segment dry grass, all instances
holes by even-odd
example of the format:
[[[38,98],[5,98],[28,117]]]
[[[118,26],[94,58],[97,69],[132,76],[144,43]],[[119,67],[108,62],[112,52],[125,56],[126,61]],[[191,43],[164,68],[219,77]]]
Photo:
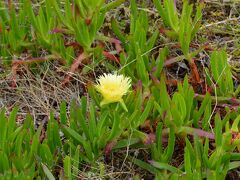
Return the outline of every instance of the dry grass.
[[[85,84],[88,80],[84,78],[77,74],[73,76],[74,82],[67,87],[63,88],[61,84],[64,77],[67,71],[57,64],[53,62],[50,62],[40,67],[39,65],[32,68],[26,67],[22,67],[18,70],[17,85],[16,89],[11,87],[11,72],[1,79],[0,92],[1,106],[5,106],[9,112],[13,106],[19,106],[19,115],[24,116],[29,112],[34,118],[35,122],[41,122],[44,118],[48,117],[50,112],[53,111],[56,115],[59,111],[59,106],[62,101],[70,102],[74,100],[78,101],[83,94],[85,90],[84,91]]]

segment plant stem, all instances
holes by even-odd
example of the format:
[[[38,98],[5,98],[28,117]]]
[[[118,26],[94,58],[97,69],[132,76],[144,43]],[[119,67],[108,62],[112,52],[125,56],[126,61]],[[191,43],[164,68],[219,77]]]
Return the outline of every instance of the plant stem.
[[[179,130],[179,132],[183,132],[187,134],[194,135],[196,135],[200,137],[203,137],[211,139],[215,139],[215,138],[214,134],[203,130],[190,127],[181,127]]]
[[[222,97],[218,96],[217,99],[218,102],[221,103],[229,103],[240,104],[240,99],[233,98],[229,97]],[[205,95],[195,94],[195,98],[199,101],[203,101],[203,100],[205,97]],[[214,102],[216,102],[216,97],[214,96],[210,96],[211,100]]]

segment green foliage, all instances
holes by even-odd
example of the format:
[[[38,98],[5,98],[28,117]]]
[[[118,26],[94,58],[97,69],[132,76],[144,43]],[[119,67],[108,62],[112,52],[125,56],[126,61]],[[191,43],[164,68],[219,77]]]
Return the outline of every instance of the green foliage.
[[[156,100],[155,103],[155,108],[160,115],[161,119],[164,119],[164,123],[169,127],[173,126],[176,132],[182,133],[181,132],[181,127],[186,126],[191,126],[193,123],[195,127],[198,127],[198,123],[200,120],[202,116],[207,105],[211,104],[211,102],[208,95],[207,94],[206,99],[201,105],[199,109],[198,110],[197,104],[194,98],[194,93],[193,88],[189,85],[187,76],[186,76],[182,85],[178,83],[178,91],[173,94],[172,98],[169,97],[166,87],[165,82],[163,77],[158,88],[160,92],[158,92],[154,93],[154,96]],[[210,116],[208,113],[208,117],[205,113],[204,118],[206,119]],[[158,93],[162,95],[158,98]],[[204,121],[204,125],[206,126],[206,121]]]
[[[9,11],[8,9],[5,2],[1,0],[0,5],[0,32],[1,34],[0,39],[1,45],[0,52],[0,56],[4,58],[4,59],[3,63],[8,64],[12,61],[8,61],[9,57],[11,54],[20,55],[22,51],[26,48],[31,48],[32,44],[33,45],[30,41],[30,35],[29,37],[30,27],[29,21],[25,16],[28,11],[26,8],[20,7],[18,12],[13,4],[12,3],[11,8]],[[22,0],[19,2],[20,6],[23,2]]]
[[[200,139],[191,127],[194,119],[204,118],[205,114],[202,109],[208,105],[211,101],[210,96],[206,95],[200,107],[194,101],[190,103],[184,99],[192,96],[193,101],[192,89],[189,85],[186,78],[182,85],[178,84],[178,91],[170,97],[167,93],[163,78],[160,84],[162,94],[166,99],[159,100],[151,98],[144,102],[142,96],[142,92],[139,90],[134,93],[130,93],[125,100],[126,106],[129,111],[125,111],[117,104],[111,104],[98,109],[94,101],[88,101],[85,96],[82,97],[80,106],[72,103],[69,116],[66,110],[66,103],[61,104],[60,120],[59,124],[54,118],[51,113],[44,140],[40,143],[40,138],[42,127],[41,125],[36,132],[34,129],[33,121],[29,115],[22,126],[17,126],[16,121],[17,109],[14,109],[8,118],[4,115],[6,111],[1,111],[0,120],[2,125],[0,131],[0,175],[11,178],[29,177],[29,179],[37,177],[45,177],[52,179],[55,177],[54,170],[57,164],[62,162],[63,166],[63,171],[59,173],[59,178],[72,179],[77,179],[83,162],[90,164],[94,167],[98,167],[98,159],[104,155],[104,152],[111,150],[110,146],[116,144],[115,150],[136,144],[149,144],[148,135],[139,130],[139,126],[144,123],[147,119],[155,115],[150,112],[157,110],[160,116],[164,117],[163,122],[159,122],[156,131],[156,139],[149,147],[151,154],[151,159],[148,163],[134,157],[133,162],[137,165],[153,174],[158,178],[164,177],[174,179],[178,177],[183,177],[188,179],[217,178],[223,179],[229,170],[238,167],[240,156],[236,153],[234,153],[235,149],[240,147],[240,140],[232,138],[232,132],[237,133],[239,130],[239,124],[240,118],[239,113],[230,111],[222,121],[219,114],[215,115],[214,135],[215,143],[211,144],[210,148],[208,139]],[[170,165],[175,149],[177,136],[185,139],[184,158],[184,163],[178,167]],[[186,134],[195,134],[193,143],[187,138]],[[167,146],[163,146],[163,140],[168,134],[168,142]],[[64,132],[64,140],[60,140],[60,132]],[[131,135],[131,142],[127,139]],[[210,125],[207,121],[204,126]],[[141,106],[146,107],[141,111]],[[179,106],[185,104],[185,108]],[[94,90],[92,95],[96,93]]]
[[[198,128],[201,119],[203,129],[208,130],[212,128],[209,122],[212,116],[211,101],[211,96],[207,93],[199,107],[197,103],[194,99],[194,90],[189,86],[187,76],[182,85],[178,84],[178,91],[173,94],[172,97],[169,96],[163,78],[159,85],[161,97],[160,99],[156,98],[155,105],[155,109],[158,111],[163,123],[159,124],[156,131],[156,143],[154,143],[151,149],[153,161],[150,162],[154,168],[161,170],[153,173],[159,178],[161,177],[170,178],[182,177],[184,175],[188,179],[200,179],[208,177],[215,179],[217,178],[224,179],[227,173],[231,168],[231,166],[236,167],[229,164],[238,164],[235,162],[231,162],[231,155],[236,148],[240,146],[238,138],[231,143],[232,136],[232,132],[239,132],[239,122],[240,116],[230,111],[222,121],[218,113],[215,117],[215,126],[214,130],[215,138],[215,148],[209,157],[209,142],[206,138],[205,143],[196,136],[194,142],[194,148],[189,140],[186,138],[186,143],[184,157],[184,165],[177,168],[173,167],[168,164],[171,159],[175,142],[175,136],[171,134],[174,132],[181,137],[186,137],[186,134],[194,134],[197,130],[189,128],[193,125]],[[162,135],[162,132],[169,134],[168,145],[164,151],[162,147],[162,138],[167,135]],[[153,172],[150,167],[144,166],[140,164],[138,165],[152,173]],[[231,118],[233,121],[231,129],[229,126],[230,114],[232,114]],[[170,128],[162,130],[163,124]],[[227,125],[223,134],[223,125]],[[153,96],[158,97],[157,92]]]
[[[154,161],[150,161],[150,164],[154,167],[160,170],[156,172],[157,169],[151,170],[152,167],[143,166],[139,165],[152,173],[156,174],[156,177],[160,178],[161,177],[175,179],[173,178],[200,179],[225,179],[227,173],[230,169],[238,167],[239,161],[239,156],[234,153],[235,148],[239,145],[239,140],[235,140],[234,143],[231,143],[231,132],[229,131],[223,133],[222,130],[223,129],[221,121],[219,114],[215,115],[215,129],[214,127],[215,135],[215,149],[210,149],[209,145],[209,141],[207,138],[204,143],[204,141],[196,136],[195,135],[193,145],[188,138],[184,139],[186,144],[184,150],[184,163],[177,168],[169,165],[164,160]],[[156,152],[156,145],[154,145],[154,153],[159,153],[160,157],[162,154],[162,149],[158,149]],[[169,145],[175,139],[169,137]],[[237,117],[235,121],[239,122],[239,117]],[[233,160],[238,160],[236,161],[230,162]],[[161,124],[159,128],[161,129]]]
[[[84,150],[80,155],[81,160],[85,161],[85,162],[94,164],[99,157],[103,154],[103,151],[106,147],[108,143],[114,142],[118,140],[122,134],[126,134],[135,129],[137,135],[138,134],[136,130],[147,118],[153,106],[153,100],[151,99],[146,103],[146,107],[143,112],[140,110],[129,106],[133,99],[132,94],[126,99],[126,104],[128,107],[128,112],[124,111],[118,104],[110,104],[107,108],[107,106],[102,108],[101,112],[97,112],[96,106],[94,102],[87,102],[87,98],[83,96],[81,100],[81,105],[72,104],[71,109],[69,121],[66,121],[65,105],[63,103],[61,110],[61,115],[62,129],[65,135],[69,140],[67,143],[71,151],[75,151],[77,145],[81,145]],[[137,104],[138,101],[140,107],[142,100],[140,95],[139,98],[134,100]],[[142,136],[143,142],[147,136]],[[89,106],[89,110],[87,109]]]
[[[121,29],[120,25],[118,24],[116,20],[112,20],[112,27],[113,31],[117,37],[121,40],[126,51],[127,57],[125,54],[121,54],[120,58],[120,62],[122,66],[120,72],[124,74],[129,76],[135,83],[137,80],[141,80],[144,86],[147,87],[150,85],[149,72],[152,68],[151,63],[150,64],[151,59],[149,55],[155,44],[159,35],[158,29],[153,32],[150,37],[148,37],[149,31],[149,25],[148,20],[147,13],[143,11],[139,12],[137,10],[137,6],[135,0],[131,0],[131,18],[130,35],[124,36],[120,29]]]
[[[58,1],[54,0],[49,0],[55,11],[62,25],[70,31],[70,33],[73,33],[76,38],[76,39],[85,50],[89,51],[93,42],[96,38],[96,34],[99,29],[102,25],[104,18],[104,13],[101,12],[101,9],[104,3],[104,1],[103,0],[99,1],[97,0],[85,1],[75,1],[74,8],[73,12],[72,10],[72,6],[70,2],[71,1],[66,1],[64,8],[65,15],[61,11],[60,3]]]
[[[20,126],[16,124],[17,108],[15,108],[11,113],[8,119],[5,115],[5,111],[1,109],[0,118],[1,123],[0,146],[0,177],[3,177],[11,179],[19,179],[23,178],[32,179],[38,177],[44,177],[44,171],[49,178],[50,170],[47,168],[54,168],[54,153],[50,152],[49,144],[45,142],[40,143],[40,138],[42,126],[39,127],[36,132],[33,123],[33,119],[29,116],[25,119],[24,124]],[[48,133],[48,138],[51,138],[53,136]],[[42,171],[40,167],[44,167]]]
[[[156,161],[160,161],[163,162],[168,163],[172,156],[174,149],[175,141],[175,137],[174,132],[172,128],[170,128],[169,137],[168,147],[166,148],[164,152],[163,153],[162,140],[162,124],[159,124],[156,131],[156,143],[152,145],[154,146],[152,148],[153,157],[152,159]]]
[[[228,63],[227,53],[225,51],[221,50],[222,51],[214,51],[211,55],[210,62],[212,75],[217,87],[216,92],[217,90],[216,95],[223,96],[232,96],[234,92],[234,88],[231,70],[230,66]]]
[[[32,119],[29,116],[26,120],[23,126],[19,127],[16,124],[16,119],[17,109],[14,109],[11,114],[9,118],[5,117],[5,111],[1,110],[0,120],[1,122],[0,146],[0,175],[6,177],[13,178],[27,176],[31,179],[34,177],[34,163],[33,159],[39,143],[37,138],[40,134],[38,133],[34,135],[33,125],[31,122]]]
[[[104,21],[106,11],[116,7],[118,5],[124,1],[119,0],[106,4],[103,0],[79,1],[73,1],[69,0],[65,1],[63,6],[60,1],[54,0],[47,0],[40,3],[40,6],[33,6],[33,2],[29,0],[19,0],[17,9],[12,2],[10,8],[3,0],[0,4],[0,32],[1,34],[0,39],[1,45],[0,52],[0,56],[4,58],[6,64],[12,63],[7,59],[11,59],[13,54],[18,58],[27,50],[30,56],[37,57],[41,56],[40,52],[43,48],[50,55],[51,59],[60,59],[68,65],[71,65],[77,53],[75,46],[80,46],[76,48],[78,49],[82,47],[85,53],[95,53],[95,47],[93,47],[93,43],[98,39],[104,39],[104,36],[99,35],[99,30],[102,26]],[[65,38],[66,36],[73,41],[71,42]],[[99,47],[96,47],[96,51],[98,51]]]
[[[170,37],[174,39],[177,39],[181,46],[183,54],[185,55],[187,59],[190,59],[189,54],[189,48],[191,41],[194,37],[198,31],[201,25],[202,13],[203,4],[201,3],[197,4],[196,11],[194,18],[192,18],[192,14],[193,6],[188,3],[188,0],[184,0],[183,2],[183,6],[181,16],[180,14],[179,16],[173,0],[163,0],[163,2],[160,0],[153,0],[154,4],[156,7],[162,19],[165,26],[171,28],[171,30],[166,30],[166,34]]]

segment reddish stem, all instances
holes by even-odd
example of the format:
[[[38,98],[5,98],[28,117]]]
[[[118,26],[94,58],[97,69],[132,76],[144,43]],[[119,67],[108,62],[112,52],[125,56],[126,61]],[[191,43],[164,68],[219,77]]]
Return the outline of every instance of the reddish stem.
[[[113,61],[114,62],[118,63],[118,65],[120,61],[117,57],[110,53],[106,51],[103,51],[103,55],[108,59]]]
[[[82,62],[82,61],[88,57],[85,53],[81,53],[75,60],[71,66],[71,67],[67,75],[63,81],[62,84],[63,88],[64,87],[69,83],[72,77],[72,73],[73,75],[78,68]]]

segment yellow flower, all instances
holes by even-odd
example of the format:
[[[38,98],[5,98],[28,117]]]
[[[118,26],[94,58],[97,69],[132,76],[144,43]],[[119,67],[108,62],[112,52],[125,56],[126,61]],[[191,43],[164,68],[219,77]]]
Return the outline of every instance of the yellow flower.
[[[105,74],[105,72],[103,76],[102,74],[98,79],[98,84],[94,87],[96,87],[97,91],[101,93],[103,97],[103,100],[102,100],[100,105],[102,106],[103,105],[116,102],[120,102],[123,106],[125,106],[123,102],[122,97],[124,95],[127,93],[131,85],[131,83],[130,85],[131,79],[122,75],[112,74]],[[125,111],[127,109],[124,107]]]

